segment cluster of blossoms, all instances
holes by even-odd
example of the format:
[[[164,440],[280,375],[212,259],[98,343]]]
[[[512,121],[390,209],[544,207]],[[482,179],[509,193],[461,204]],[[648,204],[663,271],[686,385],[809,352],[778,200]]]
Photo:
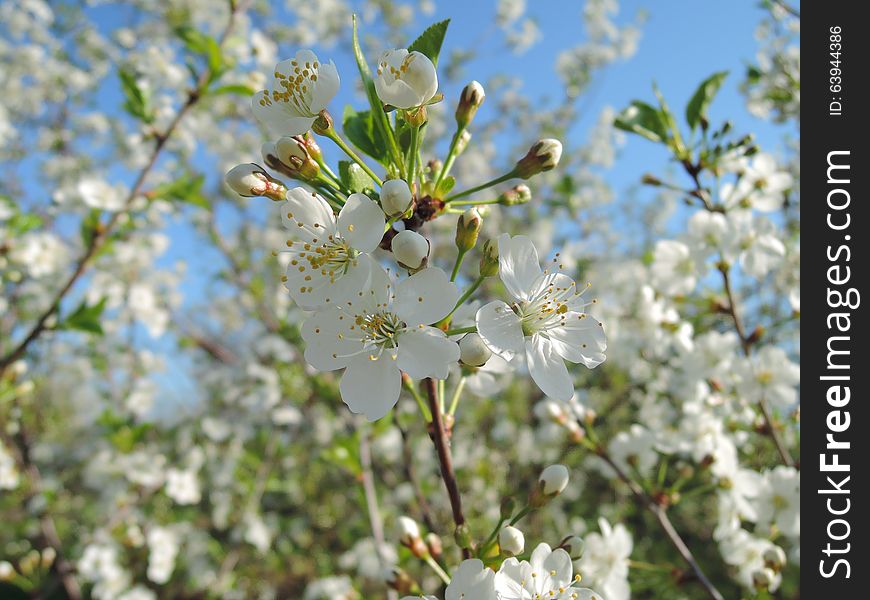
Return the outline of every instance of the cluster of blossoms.
[[[537,142],[509,173],[487,184],[451,195],[450,166],[468,140],[468,128],[485,97],[482,86],[474,81],[463,90],[456,111],[457,131],[448,157],[437,170],[428,169],[418,157],[420,136],[427,121],[427,107],[439,101],[437,72],[432,60],[422,52],[399,49],[382,53],[372,83],[377,101],[370,114],[396,109],[395,123],[372,117],[374,127],[386,123],[383,142],[398,153],[399,161],[386,161],[384,181],[340,137],[326,108],[339,89],[339,75],[333,63],[322,63],[312,51],[304,50],[275,67],[271,88],[253,95],[253,113],[268,130],[285,136],[262,147],[266,166],[309,185],[291,189],[257,164],[238,165],[227,173],[227,184],[243,196],[265,196],[281,202],[281,216],[289,234],[282,260],[286,266],[285,285],[297,306],[314,314],[302,325],[306,361],[321,371],[344,369],[340,395],[351,410],[373,420],[383,417],[399,400],[404,375],[412,380],[448,378],[450,366],[460,362],[468,368],[481,369],[493,353],[508,362],[516,355],[524,356],[531,376],[544,393],[563,400],[572,397],[574,388],[565,360],[592,368],[603,362],[606,343],[602,325],[586,313],[585,291],[555,265],[543,271],[535,246],[528,237],[504,234],[486,243],[478,277],[463,294],[455,283],[464,256],[475,247],[482,223],[479,212],[472,206],[457,219],[457,257],[452,276],[428,261],[432,244],[419,232],[422,225],[452,211],[450,203],[512,178],[526,179],[556,167],[561,157],[561,143],[550,138]],[[451,329],[451,319],[487,276],[499,275],[513,302],[494,301],[478,309],[472,326]],[[363,181],[334,175],[310,131],[332,139],[349,156]],[[528,187],[520,186],[505,195],[508,203],[529,200]],[[408,147],[400,148],[401,130],[411,133]],[[397,267],[383,267],[389,250]]]

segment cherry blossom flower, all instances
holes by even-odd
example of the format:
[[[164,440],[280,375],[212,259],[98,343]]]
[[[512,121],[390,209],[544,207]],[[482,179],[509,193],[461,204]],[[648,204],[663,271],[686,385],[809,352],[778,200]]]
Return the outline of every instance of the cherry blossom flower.
[[[599,523],[600,533],[594,532],[586,536],[586,548],[579,566],[585,579],[601,591],[606,600],[629,600],[630,590],[628,580],[629,560],[633,547],[633,542],[630,534],[623,524],[617,524],[614,528],[606,519],[600,518]]]
[[[305,310],[318,310],[341,304],[366,287],[371,272],[376,266],[368,253],[376,249],[383,235],[385,223],[384,214],[376,203],[363,194],[351,194],[336,219],[332,209],[322,197],[301,187],[288,190],[287,200],[282,206],[282,219],[291,236],[287,243],[290,258],[284,282],[294,301]]]
[[[560,548],[553,550],[547,543],[541,543],[533,551],[529,561],[520,561],[515,558],[509,558],[504,561],[495,577],[495,588],[501,600],[526,600],[538,598],[544,598],[556,600],[602,600],[600,596],[588,588],[575,588],[570,586],[581,578],[574,575],[572,559],[566,551]]]
[[[424,105],[434,96],[438,88],[438,80],[435,66],[427,56],[417,51],[409,52],[406,48],[384,51],[377,63],[377,73],[374,82],[377,94],[383,103],[402,109],[409,109]]]
[[[476,317],[478,332],[493,352],[508,360],[524,351],[532,378],[545,394],[557,399],[568,400],[574,393],[572,379],[563,360],[593,368],[605,360],[606,342],[602,324],[582,311],[588,306],[582,299],[582,293],[571,278],[560,272],[543,271],[539,264],[537,251],[528,237],[503,234],[499,239],[499,273],[502,281],[515,301],[511,306],[502,301],[494,301],[482,307]]]
[[[336,67],[332,61],[328,64],[321,63],[315,53],[310,50],[300,50],[294,58],[282,61],[276,65],[270,89],[257,92],[252,98],[253,115],[273,133],[284,135],[301,135],[309,130],[321,111],[325,108],[338,91],[340,80]]]
[[[341,396],[352,412],[364,414],[371,421],[381,418],[396,404],[400,392],[402,370],[414,379],[447,377],[450,364],[458,361],[460,354],[458,345],[437,328],[428,326],[447,315],[458,300],[459,291],[440,268],[427,268],[393,286],[384,270],[376,266],[371,273],[371,285],[355,297],[312,316],[302,326],[302,336],[306,343],[305,359],[316,368],[325,372],[347,367],[340,385]]]

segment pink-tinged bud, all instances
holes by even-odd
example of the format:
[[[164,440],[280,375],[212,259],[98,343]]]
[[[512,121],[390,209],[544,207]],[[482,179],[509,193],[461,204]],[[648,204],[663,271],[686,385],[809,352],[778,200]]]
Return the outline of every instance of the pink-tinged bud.
[[[232,168],[225,176],[225,181],[230,188],[243,197],[265,196],[277,201],[285,200],[286,186],[281,182],[273,178],[261,167],[254,163],[246,163]]]
[[[516,175],[521,178],[527,179],[539,173],[551,170],[557,166],[560,160],[562,152],[562,144],[558,140],[552,139],[544,139],[534,143],[526,155],[518,161],[516,167]]]

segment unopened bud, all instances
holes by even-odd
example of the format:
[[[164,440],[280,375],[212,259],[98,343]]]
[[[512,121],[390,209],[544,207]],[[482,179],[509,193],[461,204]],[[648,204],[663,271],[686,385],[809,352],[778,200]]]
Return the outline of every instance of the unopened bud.
[[[753,584],[757,589],[764,590],[768,590],[774,583],[776,575],[772,569],[768,568],[762,568],[762,569],[755,571],[752,575]]]
[[[492,355],[492,351],[488,348],[479,334],[473,332],[467,334],[459,341],[460,355],[460,361],[464,364],[471,367],[480,367],[484,365]]]
[[[311,131],[308,131],[303,137],[307,151],[310,157],[319,163],[322,161],[322,152],[320,147]]]
[[[785,566],[787,562],[787,558],[784,550],[778,546],[772,546],[765,551],[763,555],[765,566],[771,569],[775,572],[781,571]]]
[[[582,557],[585,550],[585,541],[580,536],[574,535],[565,538],[561,543],[559,547],[563,549],[568,553],[572,560],[578,560]]]
[[[483,256],[480,261],[479,268],[479,273],[481,277],[491,277],[497,275],[499,270],[499,261],[498,244],[497,240],[490,239],[485,242],[482,249]]]
[[[6,581],[11,579],[15,576],[16,572],[12,564],[7,561],[0,561],[0,581]]]
[[[412,203],[412,194],[407,182],[401,179],[392,179],[384,182],[380,194],[380,200],[382,209],[388,217],[397,217],[405,213]]]
[[[235,166],[226,174],[225,180],[228,186],[240,195],[246,197],[265,196],[276,201],[285,200],[286,185],[268,175],[264,169],[255,163],[248,163]]]
[[[560,160],[562,152],[562,144],[558,140],[552,139],[544,139],[533,144],[526,155],[517,162],[515,169],[517,177],[527,179],[539,173],[551,170],[557,166]]]
[[[569,481],[569,472],[566,466],[559,464],[555,464],[549,466],[543,470],[539,477],[539,483],[541,491],[545,496],[555,496],[561,493],[565,488]]]
[[[275,143],[276,158],[286,169],[280,169],[291,176],[306,181],[311,181],[318,178],[320,170],[318,163],[310,156],[305,138],[301,136],[284,136]]]
[[[646,185],[655,186],[660,186],[662,183],[660,179],[651,174],[647,173],[642,176],[641,182]]]
[[[443,544],[441,538],[435,532],[430,532],[425,537],[425,542],[430,554],[437,560],[443,555]]]
[[[548,420],[561,425],[567,421],[567,416],[561,404],[551,399],[546,399],[537,403],[534,408],[534,413],[540,420]]]
[[[458,218],[455,239],[456,245],[460,252],[466,252],[472,249],[477,243],[478,235],[482,225],[482,219],[476,208],[469,208]]]
[[[455,115],[457,123],[460,128],[465,128],[473,119],[478,109],[482,104],[485,98],[485,91],[482,85],[476,81],[472,81],[463,89],[460,98]]]
[[[403,545],[410,549],[413,554],[419,558],[424,558],[428,556],[428,548],[421,538],[419,528],[416,522],[412,519],[402,515],[398,520],[399,541]]]
[[[522,553],[524,549],[524,535],[520,530],[512,526],[505,526],[499,533],[499,546],[502,553],[508,556],[515,556]]]
[[[428,240],[418,233],[410,230],[404,230],[394,236],[391,243],[391,247],[394,257],[401,267],[411,270],[418,269],[422,267],[429,254],[429,244]]]
[[[416,593],[419,588],[418,584],[414,581],[406,571],[397,566],[388,567],[384,572],[383,578],[386,585],[402,594],[411,594]]]
[[[498,203],[502,205],[509,206],[528,203],[531,199],[531,190],[526,184],[519,184],[499,196]]]
[[[454,532],[454,538],[458,546],[463,549],[471,549],[473,544],[470,529],[467,523],[464,523],[457,526]]]

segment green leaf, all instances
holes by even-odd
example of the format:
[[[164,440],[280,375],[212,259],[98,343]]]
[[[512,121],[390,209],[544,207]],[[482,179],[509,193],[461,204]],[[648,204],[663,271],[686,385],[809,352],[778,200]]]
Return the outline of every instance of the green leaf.
[[[91,209],[83,219],[80,225],[80,234],[84,246],[90,246],[100,224],[101,211],[98,209]]]
[[[387,143],[376,126],[371,111],[356,112],[351,106],[346,106],[343,115],[343,130],[346,137],[361,151],[382,163],[388,160]]]
[[[216,80],[228,70],[228,66],[223,56],[219,45],[215,39],[189,26],[182,26],[175,29],[177,35],[181,38],[188,50],[195,54],[202,56],[205,60],[210,72],[209,82]]]
[[[182,202],[192,204],[206,209],[210,207],[210,203],[201,191],[204,180],[204,175],[195,175],[191,173],[187,173],[173,181],[159,185],[150,192],[149,196],[153,199],[161,199]]]
[[[661,112],[652,106],[636,99],[630,106],[617,116],[614,122],[614,126],[625,131],[634,133],[654,142],[664,142],[668,137],[665,119]]]
[[[59,329],[68,330],[79,330],[101,335],[104,333],[100,323],[100,319],[108,299],[104,298],[97,303],[89,306],[86,301],[82,302],[75,311],[66,317],[58,327]]]
[[[155,117],[150,95],[148,91],[141,88],[136,80],[134,73],[127,68],[120,68],[119,75],[121,86],[125,99],[123,107],[130,114],[145,123],[149,124],[153,122]]]
[[[434,195],[438,198],[442,198],[446,197],[455,185],[456,181],[454,176],[450,175],[444,177],[438,185]]]
[[[6,221],[6,228],[11,232],[15,234],[20,235],[32,230],[39,228],[43,225],[43,219],[39,215],[33,214],[17,212]]]
[[[371,75],[370,69],[366,61],[359,43],[357,18],[354,14],[353,21],[353,46],[354,54],[367,97],[369,101],[374,126],[383,140],[391,140],[392,130],[386,114],[383,109],[383,105],[378,96]],[[389,150],[393,154],[392,159],[397,164],[401,164],[402,160],[401,156],[396,156],[392,149],[392,143]]]
[[[371,178],[357,163],[350,161],[339,161],[339,176],[343,186],[352,193],[366,193],[370,196],[376,188],[374,181]]]
[[[422,33],[408,48],[409,52],[414,51],[418,51],[425,55],[437,66],[439,56],[443,42],[445,38],[450,19],[433,24]]]
[[[245,96],[251,96],[257,91],[252,88],[244,84],[230,84],[218,87],[210,91],[209,95],[215,96],[220,95],[229,94]]]
[[[706,119],[708,107],[719,90],[728,73],[727,71],[722,71],[713,74],[701,83],[689,101],[686,108],[686,120],[690,127],[694,130],[703,119]]]

